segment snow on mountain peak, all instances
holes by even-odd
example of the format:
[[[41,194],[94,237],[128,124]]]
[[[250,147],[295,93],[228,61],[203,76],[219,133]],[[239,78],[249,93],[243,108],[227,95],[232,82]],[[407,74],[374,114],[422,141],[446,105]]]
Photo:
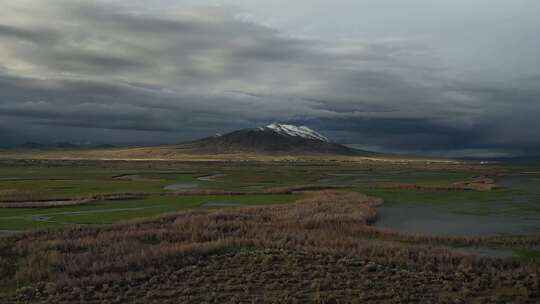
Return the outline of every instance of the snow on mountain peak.
[[[282,124],[274,123],[267,126],[265,128],[270,129],[280,134],[291,136],[323,141],[330,142],[328,138],[313,130],[305,126],[297,126],[286,124]]]

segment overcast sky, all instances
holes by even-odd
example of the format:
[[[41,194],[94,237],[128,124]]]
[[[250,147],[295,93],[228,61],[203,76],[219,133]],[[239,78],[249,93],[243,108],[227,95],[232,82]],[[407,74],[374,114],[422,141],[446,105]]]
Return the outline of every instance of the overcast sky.
[[[17,0],[0,3],[0,146],[13,146],[28,141],[47,143],[66,141],[81,144],[152,144],[180,142],[245,127],[254,127],[277,121],[301,124],[317,129],[339,142],[377,150],[450,155],[511,155],[540,154],[540,17],[540,0],[376,0],[297,0],[293,1],[231,0],[147,0],[143,1]]]

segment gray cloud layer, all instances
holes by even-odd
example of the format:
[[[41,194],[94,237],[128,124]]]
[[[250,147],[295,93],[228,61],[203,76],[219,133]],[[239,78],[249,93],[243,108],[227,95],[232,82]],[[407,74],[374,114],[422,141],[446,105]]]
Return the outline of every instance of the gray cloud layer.
[[[6,145],[23,139],[53,141],[61,140],[150,144],[164,142],[176,142],[214,133],[276,121],[305,123],[336,137],[339,141],[390,150],[427,151],[481,149],[528,153],[536,152],[540,145],[540,124],[536,118],[540,112],[538,75],[466,77],[446,67],[433,49],[412,39],[400,38],[363,40],[345,39],[333,40],[291,36],[286,33],[239,17],[242,12],[226,7],[186,7],[181,10],[156,10],[151,13],[137,9],[89,1],[49,0],[40,8],[32,1],[24,0],[2,5],[0,13],[0,140]]]

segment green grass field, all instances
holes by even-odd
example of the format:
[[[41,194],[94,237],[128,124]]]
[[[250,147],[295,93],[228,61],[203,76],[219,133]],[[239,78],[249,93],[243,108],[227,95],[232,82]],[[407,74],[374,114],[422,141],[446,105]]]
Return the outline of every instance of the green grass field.
[[[110,224],[138,218],[145,218],[186,209],[205,208],[205,203],[210,203],[211,208],[290,203],[295,201],[301,195],[256,195],[270,189],[305,185],[328,186],[337,186],[383,198],[389,204],[398,204],[406,206],[433,205],[455,213],[484,215],[497,214],[517,214],[535,217],[540,215],[540,203],[515,204],[516,198],[526,198],[528,202],[538,202],[538,193],[528,193],[522,189],[502,189],[491,191],[445,191],[441,189],[477,175],[516,170],[515,168],[467,166],[431,167],[427,165],[392,164],[394,163],[309,161],[303,162],[222,162],[130,161],[77,161],[14,160],[0,162],[0,200],[6,202],[11,200],[28,201],[82,198],[101,194],[124,193],[146,193],[144,198],[121,201],[98,201],[78,206],[47,208],[0,208],[0,230],[11,231],[33,229],[72,224]],[[239,196],[173,196],[174,191],[166,188],[175,184],[178,191],[187,190],[203,191],[207,190],[244,192],[252,194]],[[417,185],[429,189],[421,191],[391,188],[398,185]]]
[[[492,273],[494,282],[501,282],[511,274],[497,275],[504,269],[516,274],[522,273],[521,265],[536,265],[540,259],[538,236],[540,232],[540,176],[510,175],[532,169],[505,165],[483,166],[464,164],[448,164],[332,161],[273,162],[251,161],[234,162],[5,160],[0,162],[0,281],[0,295],[20,294],[38,282],[63,282],[70,286],[93,286],[93,291],[113,282],[121,282],[128,289],[118,292],[118,284],[113,293],[138,298],[137,292],[149,288],[124,283],[122,278],[133,274],[134,269],[148,281],[169,269],[176,269],[191,256],[195,266],[210,256],[232,251],[231,258],[242,266],[254,256],[238,254],[244,250],[259,250],[265,255],[269,249],[307,250],[298,257],[283,262],[285,276],[289,281],[291,265],[315,265],[305,277],[309,286],[318,273],[324,274],[324,281],[335,282],[326,273],[344,274],[354,266],[349,259],[318,260],[327,252],[334,252],[336,246],[352,257],[376,261],[383,267],[374,272],[371,263],[337,280],[341,290],[351,289],[350,282],[371,282],[383,279],[386,285],[380,289],[395,288],[395,267],[401,262],[414,276],[397,280],[414,282],[425,276],[425,286],[432,286],[434,294],[439,294],[441,279],[433,280],[433,274],[448,270],[450,275],[456,274],[456,259],[466,265],[476,265],[477,269],[461,268],[467,273]],[[261,263],[275,270],[275,260],[265,258],[244,269],[238,266],[205,268],[209,273],[261,273],[267,281],[247,279],[268,286],[276,281],[269,271],[261,271]],[[489,190],[467,189],[458,186],[478,176],[494,178],[503,187]],[[190,282],[189,293],[204,280],[204,289],[222,281],[198,270],[187,280],[180,276],[173,282]],[[225,276],[222,286],[227,294],[230,288],[247,285]],[[46,295],[53,303],[66,292],[62,289]],[[257,207],[292,204],[300,200],[297,205],[280,208],[253,209]],[[328,192],[308,193],[294,189],[332,189]],[[321,270],[330,261],[341,261],[329,270]],[[462,276],[450,281],[458,288],[462,282]],[[374,276],[365,280],[358,280],[358,274]],[[461,227],[472,234],[458,236]],[[291,282],[283,280],[283,285],[275,288],[280,291]],[[436,233],[450,231],[450,238]],[[433,265],[438,265],[442,268],[431,273]],[[77,205],[50,206],[67,202]],[[311,252],[318,247],[324,254]]]
[[[231,196],[217,195],[215,196],[150,196],[144,199],[120,201],[101,201],[82,205],[52,208],[26,208],[0,209],[0,230],[23,230],[74,224],[109,224],[139,218],[146,218],[182,210],[198,208],[213,208],[204,206],[208,203],[225,203],[230,206],[248,206],[269,205],[289,203],[297,199],[300,195],[247,195]]]

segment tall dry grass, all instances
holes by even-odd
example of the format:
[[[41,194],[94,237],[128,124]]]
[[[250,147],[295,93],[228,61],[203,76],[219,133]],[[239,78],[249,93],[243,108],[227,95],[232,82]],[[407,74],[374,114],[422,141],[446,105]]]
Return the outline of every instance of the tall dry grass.
[[[305,198],[291,205],[256,208],[230,209],[214,211],[196,210],[170,215],[151,221],[137,221],[126,224],[100,227],[77,227],[44,231],[29,234],[17,240],[11,250],[19,259],[16,268],[4,279],[25,282],[54,281],[61,285],[74,286],[112,282],[121,278],[127,279],[148,278],[162,269],[176,268],[189,264],[207,254],[244,248],[276,248],[308,252],[358,256],[381,263],[397,265],[420,271],[424,269],[448,271],[458,268],[468,269],[475,273],[506,271],[540,275],[539,264],[469,256],[457,254],[447,248],[435,246],[442,240],[436,238],[410,239],[425,242],[429,245],[408,244],[393,241],[408,237],[377,230],[367,225],[376,218],[375,207],[383,202],[379,199],[352,192],[322,191],[307,194]]]
[[[21,190],[15,189],[9,189],[5,190],[0,190],[0,202],[16,202],[33,201],[37,201],[42,200],[46,197],[45,193],[38,191]]]
[[[151,196],[204,196],[227,195],[276,195],[280,194],[284,195],[307,191],[338,189],[343,187],[322,186],[312,185],[304,185],[300,186],[271,188],[261,191],[236,191],[224,190],[206,189],[188,190],[173,192],[125,192],[103,193],[93,195],[68,198],[61,198],[49,199],[45,193],[13,190],[0,191],[0,208],[46,208],[72,206],[85,204],[101,200],[116,201],[121,201],[139,199]]]

